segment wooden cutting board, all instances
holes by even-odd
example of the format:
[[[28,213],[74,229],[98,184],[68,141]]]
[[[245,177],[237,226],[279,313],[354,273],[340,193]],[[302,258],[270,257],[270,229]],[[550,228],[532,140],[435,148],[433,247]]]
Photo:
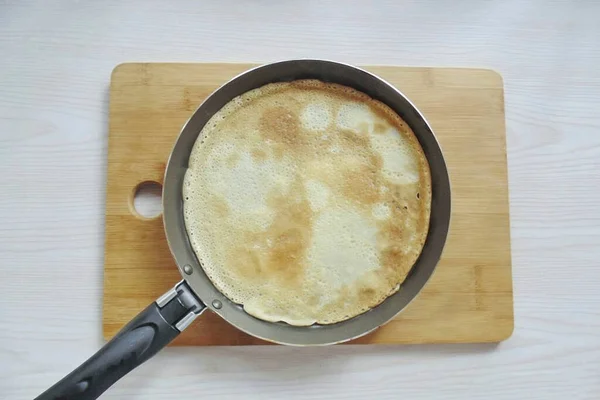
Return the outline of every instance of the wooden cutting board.
[[[513,330],[513,309],[503,81],[496,72],[481,69],[419,68],[374,66],[365,68],[392,83],[409,97],[429,120],[442,146],[450,172],[452,191],[452,215],[450,233],[442,259],[434,275],[418,298],[398,317],[368,336],[359,339],[354,343],[442,343],[495,342],[508,338]],[[130,63],[117,66],[111,76],[103,317],[104,337],[109,339],[136,314],[181,279],[165,240],[161,218],[145,219],[134,214],[132,200],[137,185],[147,180],[162,183],[165,166],[173,144],[182,126],[206,96],[230,78],[250,68],[251,64],[186,64]],[[207,311],[173,343],[177,345],[244,345],[265,343],[237,330],[215,315]]]

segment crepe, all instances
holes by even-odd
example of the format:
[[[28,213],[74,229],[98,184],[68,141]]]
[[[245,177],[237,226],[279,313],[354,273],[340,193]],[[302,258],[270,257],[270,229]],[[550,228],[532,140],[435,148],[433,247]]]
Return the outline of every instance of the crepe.
[[[431,183],[429,166],[417,139],[408,125],[387,106],[349,87],[313,80],[269,84],[236,97],[214,115],[204,127],[191,153],[183,187],[185,225],[193,248],[205,272],[216,288],[251,315],[266,321],[281,321],[298,326],[336,323],[356,316],[376,306],[397,291],[420,254],[428,232],[431,198]]]

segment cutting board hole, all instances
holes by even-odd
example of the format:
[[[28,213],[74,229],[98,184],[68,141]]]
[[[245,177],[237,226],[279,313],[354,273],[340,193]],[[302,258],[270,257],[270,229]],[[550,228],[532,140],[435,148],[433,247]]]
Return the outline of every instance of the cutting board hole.
[[[162,186],[160,183],[153,181],[146,181],[141,183],[136,187],[133,198],[133,209],[140,217],[148,219],[158,217],[162,211]]]

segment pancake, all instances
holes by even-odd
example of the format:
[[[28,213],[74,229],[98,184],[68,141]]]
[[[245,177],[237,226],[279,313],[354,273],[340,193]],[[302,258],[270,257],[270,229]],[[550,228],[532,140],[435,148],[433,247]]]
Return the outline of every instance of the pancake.
[[[213,116],[204,127],[191,153],[183,187],[185,225],[193,248],[205,272],[216,288],[251,315],[266,321],[281,321],[298,326],[336,323],[356,316],[376,306],[399,289],[421,252],[428,232],[431,197],[431,183],[429,166],[417,139],[408,125],[387,106],[349,87],[313,80],[299,80],[263,86],[233,99]]]

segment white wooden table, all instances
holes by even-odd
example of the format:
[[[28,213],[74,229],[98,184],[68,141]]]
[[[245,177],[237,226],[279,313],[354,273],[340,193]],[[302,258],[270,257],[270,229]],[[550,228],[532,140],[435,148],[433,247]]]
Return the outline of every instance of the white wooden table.
[[[295,399],[363,398],[394,399],[460,399],[485,397],[495,399],[600,399],[600,1],[562,1],[332,1],[116,1],[40,1],[0,1],[0,298],[0,398],[31,399],[77,365],[101,346],[101,316],[104,190],[107,135],[107,87],[113,66],[124,61],[230,61],[261,62],[300,57],[329,58],[356,64],[382,64],[487,67],[498,70],[505,77],[516,325],[513,337],[500,345],[339,347],[304,349],[276,347],[228,348],[169,348],[128,376],[103,395],[107,399],[196,399],[200,398]]]

